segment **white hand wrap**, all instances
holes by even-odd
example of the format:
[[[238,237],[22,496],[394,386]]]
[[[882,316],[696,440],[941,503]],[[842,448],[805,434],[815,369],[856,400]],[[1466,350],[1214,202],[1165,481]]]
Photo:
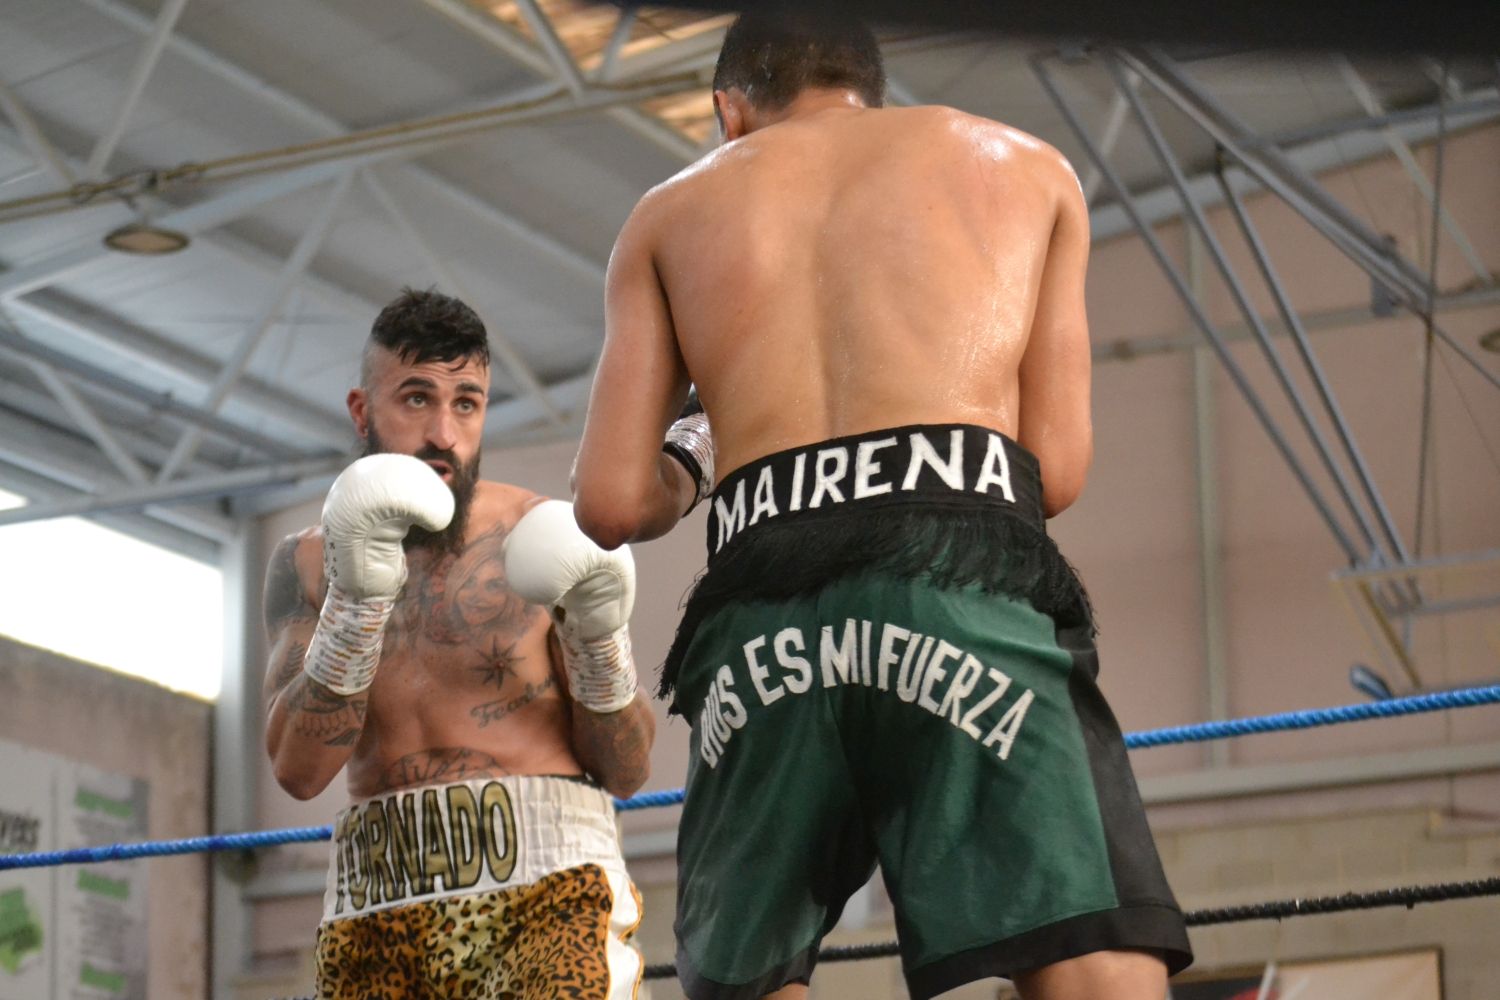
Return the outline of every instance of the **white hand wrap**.
[[[635,588],[633,559],[627,546],[609,552],[599,547],[578,529],[570,502],[550,500],[533,507],[516,524],[506,539],[503,558],[509,586],[524,600],[550,608],[558,632],[572,696],[578,704],[599,714],[620,711],[635,699],[638,683],[628,630]]]
[[[312,679],[337,694],[349,696],[367,689],[372,682],[381,654],[384,628],[396,602],[394,598],[357,600],[335,585],[330,585],[320,615],[319,621],[303,663],[304,672]]]
[[[571,693],[575,701],[592,711],[603,714],[621,710],[633,702],[638,688],[638,677],[634,661],[628,626],[623,626],[614,632],[594,639],[584,639],[567,626],[566,619],[554,615]]]
[[[714,448],[709,421],[705,413],[700,411],[680,418],[671,425],[666,434],[663,449],[683,466],[695,482],[695,495],[689,511],[711,494],[715,486]]]
[[[427,464],[407,455],[378,454],[359,459],[343,471],[330,489],[323,511],[324,570],[329,586],[317,626],[304,659],[303,670],[313,680],[344,697],[369,688],[380,658],[384,629],[408,573],[401,543],[413,523],[435,532],[448,525],[455,511],[452,491]]]

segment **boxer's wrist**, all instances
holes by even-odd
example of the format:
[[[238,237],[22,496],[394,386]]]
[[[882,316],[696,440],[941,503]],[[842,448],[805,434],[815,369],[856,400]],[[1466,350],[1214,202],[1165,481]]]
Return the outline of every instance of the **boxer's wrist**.
[[[624,626],[603,636],[585,638],[568,628],[565,622],[558,622],[559,643],[572,697],[577,704],[595,713],[606,714],[620,711],[634,701],[638,686],[638,676],[633,657],[628,627]]]
[[[334,693],[347,697],[364,691],[371,685],[381,654],[385,627],[396,603],[394,598],[357,599],[336,585],[330,585],[303,663],[303,671],[311,679]]]
[[[685,470],[693,487],[692,499],[684,512],[684,516],[712,493],[715,485],[714,449],[710,425],[706,414],[700,411],[678,418],[667,431],[662,450]]]

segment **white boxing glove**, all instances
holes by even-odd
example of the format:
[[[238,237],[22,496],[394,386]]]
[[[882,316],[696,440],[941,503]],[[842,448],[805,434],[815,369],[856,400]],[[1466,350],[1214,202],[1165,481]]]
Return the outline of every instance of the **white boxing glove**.
[[[325,501],[322,516],[324,567],[328,588],[317,627],[304,660],[303,670],[316,682],[339,694],[349,696],[370,687],[380,656],[384,628],[406,579],[406,562],[401,542],[412,525],[437,532],[451,523],[455,503],[452,491],[431,467],[412,456],[382,453],[361,458],[345,469],[335,481]]]
[[[509,587],[525,600],[552,609],[574,700],[593,712],[606,713],[622,710],[634,700],[638,684],[627,627],[635,596],[634,562],[627,546],[605,551],[583,533],[574,519],[572,503],[548,499],[521,516],[505,541],[503,559]]]

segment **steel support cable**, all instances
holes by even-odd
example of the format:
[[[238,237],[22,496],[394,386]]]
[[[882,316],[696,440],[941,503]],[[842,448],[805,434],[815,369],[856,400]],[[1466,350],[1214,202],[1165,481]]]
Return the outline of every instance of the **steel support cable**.
[[[620,84],[600,83],[590,85],[591,96],[576,100],[560,85],[547,85],[535,94],[496,106],[413,120],[344,135],[155,170],[136,170],[103,182],[81,182],[71,187],[0,202],[0,223],[76,209],[106,196],[131,196],[148,191],[154,193],[171,184],[229,181],[271,171],[287,170],[333,160],[387,152],[412,145],[461,140],[503,125],[560,119],[679,92],[700,85],[699,73],[691,72]]]

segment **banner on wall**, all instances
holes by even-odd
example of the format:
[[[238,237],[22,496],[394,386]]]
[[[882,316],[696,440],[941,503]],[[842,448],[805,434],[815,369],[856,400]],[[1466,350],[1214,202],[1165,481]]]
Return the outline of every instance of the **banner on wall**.
[[[0,871],[0,1000],[146,1000],[146,868],[140,862],[116,861],[96,864]],[[148,783],[0,740],[0,853],[63,850],[146,839]]]

